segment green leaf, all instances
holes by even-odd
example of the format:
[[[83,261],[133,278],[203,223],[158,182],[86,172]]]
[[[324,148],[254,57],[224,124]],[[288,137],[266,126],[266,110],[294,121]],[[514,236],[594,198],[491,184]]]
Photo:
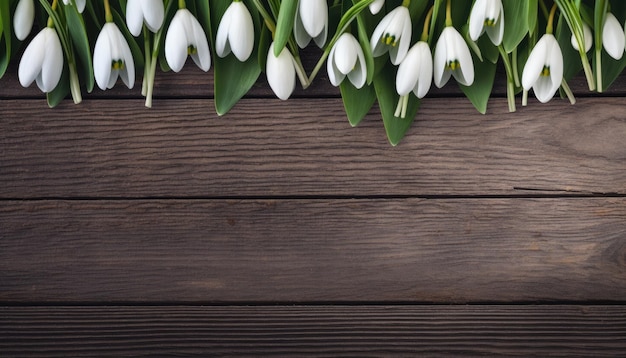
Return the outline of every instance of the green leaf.
[[[529,0],[502,0],[504,15],[504,26],[505,26],[503,38],[503,45],[506,52],[511,53],[519,44],[527,34],[529,29],[529,18],[526,16],[520,16],[520,14],[524,14],[528,12],[529,6]],[[538,7],[535,7],[535,14]]]
[[[278,57],[286,45],[292,35],[293,27],[296,13],[298,6],[298,0],[286,0],[281,2],[280,9],[276,25],[276,32],[274,35],[274,55]]]
[[[561,49],[563,56],[563,61],[564,65],[563,70],[563,76],[566,81],[569,80],[579,73],[582,68],[582,64],[579,56],[579,52],[574,49],[571,44],[571,38],[572,34],[570,29],[566,22],[561,14],[556,28],[555,35]]]
[[[470,86],[464,86],[459,84],[459,86],[469,100],[480,113],[485,114],[487,109],[487,104],[492,90],[495,77],[496,68],[496,64],[489,61],[478,61],[476,57],[473,56],[474,66],[474,70],[476,75],[473,84]]]
[[[395,67],[388,63],[374,79],[374,85],[377,98],[388,139],[391,145],[396,146],[404,136],[410,127],[418,110],[420,102],[416,97],[410,94],[407,112],[405,118],[399,118],[394,115],[399,98],[395,89],[395,77],[396,79]]]
[[[74,46],[76,56],[80,65],[79,68],[82,69],[81,76],[85,82],[87,92],[92,92],[95,82],[93,70],[93,64],[89,39],[86,30],[84,21],[82,15],[78,11],[77,6],[73,4],[71,5],[63,6],[68,26],[69,35]]]
[[[70,92],[69,76],[69,72],[67,62],[63,67],[62,74],[59,82],[55,89],[48,93],[46,95],[48,105],[50,108],[54,108],[66,98]]]
[[[9,5],[9,1],[5,0],[0,2],[0,49],[4,46],[4,50],[0,54],[0,78],[2,78],[8,67],[11,57],[12,52],[12,48],[11,21],[11,14]]]
[[[222,115],[228,112],[250,89],[256,82],[261,72],[258,60],[259,56],[257,52],[258,46],[254,46],[253,52],[245,62],[240,62],[232,53],[224,58],[214,55],[214,85],[215,107],[218,115]],[[231,3],[227,1],[221,1],[223,2],[213,3],[211,23],[211,36],[214,40],[221,19],[226,10]],[[247,8],[251,11],[256,30],[260,27],[260,22],[258,13],[252,5],[246,3]],[[258,36],[255,36],[255,42],[258,43]]]
[[[353,127],[359,124],[365,116],[370,110],[376,98],[376,92],[373,86],[369,85],[366,85],[360,89],[355,88],[353,85],[346,77],[340,86],[341,94],[346,114],[350,123]]]

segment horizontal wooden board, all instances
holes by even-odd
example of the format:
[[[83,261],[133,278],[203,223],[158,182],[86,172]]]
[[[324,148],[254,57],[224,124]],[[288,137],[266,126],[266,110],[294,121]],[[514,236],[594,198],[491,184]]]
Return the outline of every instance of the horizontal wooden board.
[[[11,357],[148,356],[204,356],[237,357],[254,355],[269,356],[362,357],[399,356],[424,357],[459,356],[618,357],[626,350],[626,307],[622,306],[351,306],[201,307],[172,306],[168,307],[0,307],[0,352]]]
[[[180,73],[157,71],[154,89],[154,97],[158,99],[169,98],[212,98],[214,94],[213,81],[213,69],[206,73],[199,69],[190,60]],[[0,79],[0,99],[21,98],[45,98],[34,83],[28,88],[23,88],[20,84],[17,77],[17,63],[12,63],[4,77]],[[340,97],[339,90],[330,84],[324,66],[310,86],[303,90],[299,82],[297,85],[292,97]],[[113,89],[102,91],[96,86],[92,93],[86,93],[83,89],[83,97],[87,100],[98,98],[141,98],[141,77],[138,77],[133,89],[129,90],[120,80]],[[265,78],[265,74],[261,73],[257,82],[251,89],[247,96],[252,97],[276,98],[275,97]],[[433,98],[449,96],[464,96],[457,85],[452,79],[447,85],[440,89],[432,86],[427,97]],[[574,93],[578,96],[598,95],[598,93],[589,91],[585,77],[581,75],[569,81],[569,85]],[[498,71],[492,92],[493,97],[506,97],[506,75],[503,68]],[[603,95],[617,96],[626,94],[626,77],[619,77]],[[316,58],[314,53],[307,53],[303,58],[305,62],[305,68],[310,71],[315,65]]]
[[[21,303],[166,302],[453,302],[626,301],[626,198],[517,199],[277,200],[225,200],[3,201],[0,210],[0,301]]]
[[[562,100],[543,105],[536,102],[514,114],[509,114],[504,99],[492,101],[488,116],[477,113],[465,99],[427,99],[406,138],[395,148],[389,145],[377,110],[373,109],[360,126],[352,129],[346,119],[340,99],[276,100],[243,100],[227,117],[213,115],[211,100],[163,100],[153,110],[143,109],[139,100],[94,100],[78,106],[67,103],[52,111],[41,107],[38,100],[0,100],[0,183],[0,198],[111,197],[167,197],[298,196],[302,195],[349,196],[504,195],[626,193],[626,121],[624,115],[626,101],[622,98],[583,99],[575,107]]]

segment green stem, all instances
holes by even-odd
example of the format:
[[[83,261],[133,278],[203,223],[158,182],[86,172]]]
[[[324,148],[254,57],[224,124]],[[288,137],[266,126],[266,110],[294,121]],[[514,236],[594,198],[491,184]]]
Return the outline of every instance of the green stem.
[[[158,60],[158,53],[157,55],[153,55],[151,60],[150,61],[150,67],[148,75],[148,82],[146,96],[145,106],[149,108],[153,107],[152,106],[152,101],[154,84],[156,71],[156,67]]]
[[[72,95],[73,100],[76,105],[82,102],[82,97],[78,75],[75,62],[68,62],[68,66],[70,71],[70,91]]]
[[[402,5],[402,6],[407,7],[409,7],[411,1],[409,0],[403,0]]]
[[[180,9],[184,9],[186,8],[186,4],[185,0],[178,0],[178,8]]]
[[[303,89],[305,89],[309,87],[310,83],[307,76],[303,66],[300,58],[297,54],[292,57],[294,58],[294,62],[296,73],[301,83]]]
[[[325,62],[329,55],[331,48],[327,47],[325,51],[322,54],[311,73],[308,77],[308,83],[310,84],[316,76],[321,68],[322,68]]]
[[[507,94],[509,109],[510,112],[516,112],[515,103],[515,77],[512,65],[507,53],[502,44],[498,48],[505,67],[506,72],[507,76]]]
[[[144,24],[143,28],[144,38],[144,55],[145,59],[144,68],[144,77],[142,83],[142,92],[141,90],[142,95],[146,96],[147,90],[147,85],[149,81],[149,71],[151,55],[151,45],[150,36],[148,31],[146,31],[146,27]]]
[[[425,18],[422,35],[421,36],[420,40],[426,42],[428,42],[427,41],[429,37],[429,32],[430,24],[432,16],[434,9],[434,4],[429,10]]]
[[[263,5],[260,1],[261,0],[252,0],[255,6],[261,15],[267,27],[270,31],[273,39],[274,35],[276,29],[276,26],[273,18],[267,11]]]
[[[546,34],[553,34],[553,24],[557,6],[558,5],[554,4],[553,5],[550,11],[546,28]]]
[[[453,26],[452,18],[451,13],[451,0],[447,0],[446,7],[446,16],[445,25],[448,26]]]
[[[512,69],[514,77],[514,81],[515,87],[520,87],[521,85],[519,77],[518,63],[517,48],[517,46],[513,51],[511,56],[512,56],[511,62],[512,66]]]
[[[572,105],[576,103],[576,100],[573,93],[570,88],[565,79],[562,79],[561,86],[569,100]]]
[[[105,19],[107,23],[114,22],[110,6],[109,0],[104,0],[105,15]]]

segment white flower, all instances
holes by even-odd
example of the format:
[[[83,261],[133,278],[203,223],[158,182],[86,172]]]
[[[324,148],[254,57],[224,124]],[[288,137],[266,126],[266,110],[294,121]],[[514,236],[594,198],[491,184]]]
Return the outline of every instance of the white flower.
[[[480,36],[486,31],[490,39],[494,45],[499,46],[502,42],[504,30],[504,19],[503,6],[501,0],[476,0],[472,8],[469,19],[469,31],[470,37],[473,41],[477,41]]]
[[[289,98],[295,88],[296,78],[295,65],[293,56],[285,46],[278,57],[274,55],[274,45],[273,41],[269,48],[266,69],[266,74],[269,85],[278,98],[285,100]]]
[[[25,87],[30,86],[35,80],[40,90],[47,93],[53,90],[58,85],[63,69],[63,50],[56,30],[47,26],[37,34],[30,43],[25,50],[20,61],[18,69],[18,77],[21,85]]]
[[[382,8],[384,6],[385,0],[374,0],[373,2],[369,4],[369,9],[372,14],[377,14]]]
[[[474,80],[474,71],[473,62],[470,51],[466,42],[457,30],[451,26],[446,26],[442,32],[436,45],[434,57],[434,83],[439,88],[443,87],[448,81],[451,75],[461,84],[465,86],[470,86]]]
[[[178,10],[174,16],[168,29],[165,41],[165,57],[168,64],[174,72],[179,72],[183,67],[189,54],[196,65],[205,72],[209,70],[211,64],[211,60],[207,37],[203,29],[198,21],[188,9],[184,8]]]
[[[248,9],[242,1],[233,1],[226,10],[220,22],[217,32],[215,45],[217,55],[221,57],[225,57],[232,51],[236,58],[242,62],[246,61],[252,53],[254,45],[254,30],[252,17]]]
[[[363,51],[357,39],[350,33],[343,33],[336,42],[330,52],[327,62],[327,69],[330,82],[334,86],[339,86],[346,76],[356,88],[360,88],[365,84],[366,78],[366,65]]]
[[[545,103],[551,99],[560,86],[563,78],[563,56],[557,40],[552,34],[545,34],[537,43],[531,52],[524,67],[522,75],[522,87],[527,91],[532,87],[537,98],[540,102]]]
[[[306,47],[312,38],[315,42],[321,49],[326,41],[328,29],[328,6],[326,0],[299,0],[298,7],[295,17],[293,30],[296,41],[301,49]]]
[[[591,49],[593,42],[593,35],[591,31],[591,28],[585,23],[583,23],[583,38],[585,46],[585,52],[587,52]],[[572,34],[571,39],[571,43],[573,48],[577,51],[579,51],[579,48],[578,43],[574,34]]]
[[[130,89],[134,86],[135,76],[135,69],[131,51],[129,45],[116,24],[108,21],[103,27],[96,41],[94,50],[93,59],[94,77],[99,88],[103,90],[113,88],[119,76],[126,86]]]
[[[607,53],[613,58],[617,60],[621,59],[625,49],[626,41],[624,30],[615,16],[611,13],[607,11],[602,31],[602,38],[603,46]]]
[[[407,53],[411,40],[411,36],[412,28],[410,15],[407,7],[402,6],[398,6],[384,17],[375,29],[371,39],[372,55],[376,57],[380,56],[389,51],[392,64],[397,65],[403,60]]]
[[[398,68],[396,80],[396,90],[401,97],[412,91],[419,98],[423,98],[430,89],[433,72],[433,62],[431,52],[428,44],[424,41],[419,41],[409,50],[406,57],[400,64]]]
[[[64,4],[67,5],[71,4],[73,2],[75,3],[79,12],[81,13],[84,11],[86,3],[86,0],[63,0]]]
[[[23,41],[30,34],[34,21],[35,11],[34,0],[20,0],[18,3],[13,16],[13,25],[15,34],[18,40]]]
[[[133,36],[140,36],[144,23],[151,32],[156,33],[162,26],[164,19],[164,5],[162,0],[127,0],[126,13],[126,21],[128,29]]]

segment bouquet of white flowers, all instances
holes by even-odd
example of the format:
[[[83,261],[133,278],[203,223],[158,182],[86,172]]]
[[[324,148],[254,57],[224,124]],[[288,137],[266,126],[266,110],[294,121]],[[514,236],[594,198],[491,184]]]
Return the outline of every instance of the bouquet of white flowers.
[[[479,112],[486,113],[499,61],[506,72],[509,110],[515,112],[517,96],[521,94],[521,105],[527,105],[529,91],[541,102],[549,102],[557,92],[575,103],[566,81],[583,71],[590,91],[604,91],[626,67],[624,21],[626,17],[626,2],[603,0],[215,0],[5,0],[0,2],[0,77],[4,74],[13,55],[18,53],[22,41],[28,42],[19,61],[18,76],[23,87],[35,83],[46,95],[51,108],[70,94],[76,104],[82,101],[82,91],[92,92],[96,84],[102,90],[112,88],[120,79],[129,89],[133,88],[138,73],[143,73],[142,92],[150,108],[157,67],[164,71],[180,72],[188,57],[204,72],[214,67],[215,107],[218,114],[225,114],[247,93],[263,71],[271,88],[278,98],[288,100],[298,81],[306,89],[325,65],[331,85],[339,86],[348,119],[356,126],[377,101],[390,143],[397,144],[410,126],[418,110],[420,101],[427,96],[432,84],[442,88],[452,77]],[[320,48],[320,59],[308,74],[300,59],[299,51],[312,43]],[[32,27],[39,29],[37,35],[30,35]]]

